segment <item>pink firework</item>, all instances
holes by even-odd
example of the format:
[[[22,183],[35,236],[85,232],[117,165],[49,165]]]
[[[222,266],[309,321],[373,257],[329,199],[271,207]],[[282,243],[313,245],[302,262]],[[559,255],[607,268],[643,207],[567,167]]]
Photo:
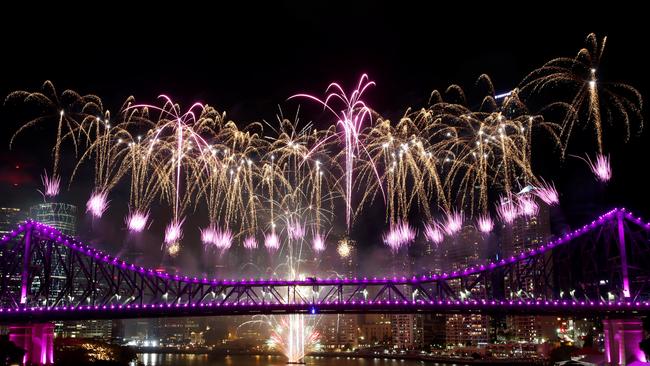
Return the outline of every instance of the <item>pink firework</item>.
[[[213,244],[215,248],[224,250],[231,248],[233,236],[231,230],[227,229],[217,229],[215,233]]]
[[[125,220],[128,230],[131,232],[137,233],[143,231],[147,225],[149,217],[149,211],[144,212],[136,210],[131,212],[127,216]]]
[[[87,209],[86,212],[90,212],[92,216],[96,218],[100,218],[108,207],[107,192],[103,191],[94,191],[91,196],[86,205]]]
[[[482,214],[484,215],[480,215],[477,219],[477,226],[479,230],[483,233],[488,233],[492,231],[494,227],[494,223],[492,219],[489,214]]]
[[[265,239],[264,244],[267,249],[271,250],[275,250],[279,249],[280,245],[280,243],[279,239],[274,231],[270,233],[265,235]]]
[[[518,197],[518,203],[519,211],[522,215],[529,216],[533,216],[537,215],[539,211],[539,207],[532,196],[528,195],[522,195]]]
[[[401,248],[411,243],[416,237],[416,232],[407,222],[401,221],[396,224],[392,225],[391,226],[388,232],[383,235],[383,239],[384,243],[390,247],[392,251],[396,252]]]
[[[431,222],[424,225],[424,234],[427,240],[435,244],[439,244],[443,241],[444,237],[443,232],[441,229],[439,224],[435,222]]]
[[[245,238],[243,242],[243,247],[246,249],[253,250],[251,249],[256,249],[258,245],[256,238],[253,236],[249,236]]]
[[[512,223],[517,217],[519,212],[517,206],[510,195],[500,198],[500,202],[497,206],[497,211],[498,215],[502,221],[508,224]]]
[[[295,240],[299,240],[305,237],[305,228],[303,224],[299,221],[297,220],[291,220],[287,227],[287,232],[290,239]]]
[[[216,229],[214,224],[210,224],[209,226],[205,228],[200,230],[201,232],[201,240],[204,245],[204,247],[208,247],[213,245],[215,243],[217,234],[217,229]]]
[[[182,239],[183,235],[182,226],[184,222],[184,219],[179,220],[174,218],[168,225],[165,230],[165,234],[164,241],[168,246],[172,244],[176,243]]]
[[[58,195],[60,191],[60,178],[55,174],[49,177],[46,170],[41,177],[41,179],[44,189],[41,193],[46,197],[54,197]]]
[[[611,179],[612,175],[609,156],[605,156],[601,154],[597,154],[595,163],[593,162],[587,156],[587,163],[598,181],[605,183]]]
[[[547,183],[543,181],[538,187],[535,187],[534,194],[538,197],[544,202],[550,206],[558,205],[559,201],[559,196],[557,191],[553,183]]]
[[[316,252],[321,252],[325,250],[325,236],[321,234],[317,233],[316,233],[313,238],[312,245],[313,250]]]
[[[446,213],[446,221],[444,227],[444,231],[449,235],[454,235],[462,229],[463,221],[463,217],[462,212],[454,210],[453,211]]]
[[[341,127],[341,132],[337,134],[344,144],[346,216],[347,229],[349,230],[351,225],[353,208],[352,203],[353,174],[355,158],[363,154],[367,155],[370,161],[372,161],[368,152],[360,139],[362,129],[366,121],[372,119],[371,110],[361,98],[369,86],[375,86],[375,83],[369,80],[368,75],[364,74],[361,77],[357,86],[350,94],[346,93],[339,83],[331,83],[326,90],[326,98],[323,100],[311,95],[305,94],[300,94],[290,97],[304,97],[316,101],[337,117],[337,127]],[[339,102],[342,108],[339,113],[333,105],[333,102]],[[375,166],[373,165],[374,174],[380,182],[380,176]],[[321,144],[326,142],[322,140]]]

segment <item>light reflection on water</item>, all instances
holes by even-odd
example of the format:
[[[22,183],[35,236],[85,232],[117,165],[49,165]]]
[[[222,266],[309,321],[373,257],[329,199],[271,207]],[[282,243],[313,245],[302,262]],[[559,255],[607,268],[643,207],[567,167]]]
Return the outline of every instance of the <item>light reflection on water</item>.
[[[146,366],[286,366],[286,359],[279,356],[248,356],[244,355],[230,356],[214,356],[191,354],[166,354],[147,353],[143,354],[138,354],[138,359]],[[345,357],[306,357],[306,366],[431,366],[442,365],[437,363],[409,360],[400,360],[377,358],[369,359]]]

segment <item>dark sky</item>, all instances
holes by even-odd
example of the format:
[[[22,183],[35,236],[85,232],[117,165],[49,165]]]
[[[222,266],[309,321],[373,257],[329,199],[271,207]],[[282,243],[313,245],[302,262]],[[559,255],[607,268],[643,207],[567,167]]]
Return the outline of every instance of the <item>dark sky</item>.
[[[469,89],[479,74],[491,74],[498,92],[510,91],[529,70],[556,56],[574,56],[590,31],[609,38],[601,75],[636,86],[647,98],[649,75],[645,51],[648,33],[641,17],[643,11],[633,6],[594,8],[590,2],[570,12],[559,4],[536,2],[500,9],[487,4],[478,8],[464,3],[448,10],[435,2],[425,8],[418,2],[393,2],[389,5],[377,5],[370,2],[292,2],[283,1],[229,5],[217,4],[213,10],[197,4],[180,9],[176,5],[137,9],[122,4],[108,10],[99,5],[61,8],[60,4],[43,8],[30,4],[0,12],[0,58],[0,97],[16,89],[36,90],[44,80],[51,79],[60,90],[68,88],[99,95],[114,111],[129,94],[142,102],[153,102],[162,92],[182,103],[205,102],[225,112],[235,121],[273,120],[279,106],[288,114],[294,115],[297,105],[286,98],[299,92],[321,93],[330,81],[339,81],[351,86],[364,71],[378,84],[368,95],[367,102],[382,115],[395,120],[410,106],[423,106],[432,90],[455,82]],[[647,131],[627,144],[611,143],[606,148],[612,154],[614,178],[606,188],[597,184],[580,161],[558,162],[553,154],[537,156],[538,174],[556,182],[562,194],[563,212],[569,222],[581,222],[610,206],[624,205],[650,218],[649,198],[645,175],[650,150]],[[0,107],[0,204],[25,206],[38,200],[39,175],[43,168],[52,168],[45,148],[48,137],[35,130],[30,138],[22,138],[14,151],[8,151],[8,140],[19,124],[5,108]],[[75,187],[65,197],[83,206],[90,187]],[[591,130],[576,132],[591,139]],[[315,118],[304,111],[302,119]]]

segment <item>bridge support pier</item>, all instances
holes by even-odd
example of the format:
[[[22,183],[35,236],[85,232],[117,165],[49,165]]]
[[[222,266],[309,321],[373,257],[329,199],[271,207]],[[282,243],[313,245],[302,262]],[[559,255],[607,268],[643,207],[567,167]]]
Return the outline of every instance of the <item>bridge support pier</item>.
[[[17,346],[27,351],[22,363],[30,365],[49,365],[54,363],[54,351],[53,347],[54,333],[54,324],[50,323],[41,323],[39,324],[33,324],[13,325],[9,326],[9,339]]]
[[[617,365],[644,364],[646,360],[644,352],[640,349],[639,344],[643,339],[643,334],[642,321],[638,319],[603,319],[605,348],[605,359],[609,365]]]

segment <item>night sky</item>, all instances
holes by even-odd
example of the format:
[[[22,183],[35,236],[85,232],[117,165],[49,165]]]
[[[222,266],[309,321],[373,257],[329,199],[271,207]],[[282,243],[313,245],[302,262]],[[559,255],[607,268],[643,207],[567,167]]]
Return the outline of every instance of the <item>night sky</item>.
[[[609,38],[600,74],[604,79],[632,84],[648,100],[649,78],[646,50],[647,36],[641,10],[631,7],[592,9],[569,12],[555,4],[540,2],[530,3],[520,16],[512,14],[519,9],[501,9],[482,7],[471,12],[469,3],[456,9],[421,8],[419,3],[398,2],[379,6],[369,2],[320,5],[286,1],[262,5],[253,3],[208,9],[200,5],[179,9],[172,7],[133,9],[125,6],[115,9],[73,8],[36,8],[26,3],[23,9],[1,12],[0,98],[17,89],[37,90],[44,80],[52,80],[60,91],[68,88],[100,96],[111,110],[117,110],[126,97],[133,94],[138,102],[153,103],[162,92],[185,106],[197,101],[212,105],[242,125],[251,121],[273,121],[280,108],[287,115],[294,115],[299,102],[286,100],[295,93],[308,92],[321,95],[329,82],[338,81],[351,86],[366,72],[378,85],[367,93],[367,103],[385,117],[396,121],[408,107],[423,107],[433,89],[443,89],[455,82],[470,91],[477,76],[485,72],[493,78],[498,93],[509,91],[532,69],[555,56],[575,56],[590,31]],[[623,205],[650,218],[650,202],[646,174],[650,149],[648,129],[638,135],[637,120],[630,143],[625,144],[613,132],[604,147],[612,156],[613,178],[605,188],[594,180],[583,161],[569,158],[561,163],[549,146],[536,146],[534,167],[539,175],[556,182],[561,195],[562,208],[557,225],[582,223],[610,207]],[[32,130],[17,141],[18,146],[9,152],[7,141],[20,124],[12,111],[0,106],[0,204],[25,208],[41,199],[37,192],[43,168],[52,169],[48,153],[54,129]],[[81,178],[62,198],[83,207],[91,188],[90,177]],[[595,152],[593,130],[577,130],[573,153],[582,155]],[[109,241],[110,221],[122,228],[123,207],[92,228]],[[302,104],[301,120],[322,119],[318,109]],[[116,206],[126,206],[129,192],[117,190],[110,198]]]

